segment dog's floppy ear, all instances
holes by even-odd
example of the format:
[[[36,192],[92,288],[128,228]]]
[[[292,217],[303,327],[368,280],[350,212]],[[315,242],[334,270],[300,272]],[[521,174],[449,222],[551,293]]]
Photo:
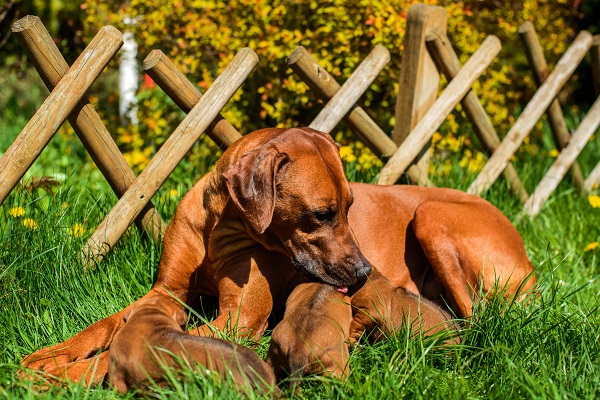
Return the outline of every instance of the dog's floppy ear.
[[[184,331],[187,326],[187,315],[184,309],[178,307],[178,308],[174,309],[173,314],[173,318],[179,326],[181,326]]]
[[[228,189],[232,199],[238,208],[242,211],[253,228],[257,233],[262,234],[271,223],[275,205],[276,191],[276,176],[283,163],[287,160],[287,154],[278,152],[274,147],[261,147],[245,154],[229,166],[224,175]]]

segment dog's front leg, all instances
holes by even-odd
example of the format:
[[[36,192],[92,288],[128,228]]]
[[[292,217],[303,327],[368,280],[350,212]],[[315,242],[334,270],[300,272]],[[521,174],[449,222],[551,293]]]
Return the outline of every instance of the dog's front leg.
[[[107,352],[114,336],[123,325],[123,316],[134,303],[121,311],[96,322],[64,342],[47,348],[41,349],[26,357],[20,362],[24,367],[43,371],[53,375],[78,381],[86,370],[87,366],[95,365],[96,354],[102,351]],[[104,361],[95,366],[95,376],[101,378],[106,374],[107,365]],[[143,301],[149,297],[154,296],[158,293],[165,293],[159,289],[153,289],[138,301]],[[103,361],[107,354],[99,359]]]
[[[263,335],[267,327],[269,317],[273,308],[273,299],[279,297],[278,291],[284,286],[294,273],[292,269],[281,265],[280,256],[266,251],[260,251],[238,259],[222,267],[215,276],[218,283],[219,315],[209,324],[201,326],[190,333],[204,336],[214,335],[214,329],[225,332],[230,332],[238,336],[246,336],[256,341]]]

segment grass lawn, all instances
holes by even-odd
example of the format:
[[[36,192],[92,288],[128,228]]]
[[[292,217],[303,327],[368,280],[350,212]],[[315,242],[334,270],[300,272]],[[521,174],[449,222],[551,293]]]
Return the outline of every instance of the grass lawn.
[[[600,395],[600,286],[595,280],[599,273],[600,248],[586,251],[588,244],[600,241],[600,209],[591,207],[587,198],[577,195],[567,177],[533,222],[525,217],[517,225],[539,277],[538,295],[525,304],[514,304],[494,295],[478,306],[458,345],[446,346],[431,338],[410,338],[405,331],[377,345],[361,345],[352,350],[349,379],[345,382],[322,378],[307,378],[300,393],[287,393],[294,398],[428,398],[454,399],[463,398],[595,398]],[[146,240],[132,227],[104,262],[93,270],[84,271],[79,252],[83,244],[116,201],[99,173],[87,163],[73,164],[75,157],[61,158],[67,145],[58,138],[42,155],[30,174],[37,176],[53,174],[59,184],[50,195],[43,187],[26,185],[13,193],[0,208],[0,398],[36,398],[41,395],[63,398],[123,398],[111,389],[89,388],[76,383],[41,391],[35,383],[15,378],[19,360],[36,349],[63,341],[97,320],[118,311],[147,292],[156,276],[161,247]],[[152,398],[235,398],[240,396],[232,386],[191,372],[168,388],[153,388]],[[545,137],[537,154],[522,153],[514,163],[530,193],[554,159],[546,155],[551,146]],[[197,177],[191,176],[183,180],[171,180],[153,199],[165,219],[170,217],[178,200]],[[522,207],[511,195],[501,178],[485,196],[514,222]],[[448,176],[431,175],[437,185],[465,189],[474,177],[455,164]],[[579,159],[586,175],[600,159],[600,135],[596,134]],[[5,151],[16,129],[0,125],[0,152]],[[257,347],[263,357],[269,341],[268,333]],[[75,141],[70,152],[82,152]]]

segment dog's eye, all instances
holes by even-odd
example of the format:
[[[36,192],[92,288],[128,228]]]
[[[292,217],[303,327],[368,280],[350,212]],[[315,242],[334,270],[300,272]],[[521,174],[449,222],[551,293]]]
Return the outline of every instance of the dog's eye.
[[[326,209],[322,210],[317,210],[313,211],[313,213],[316,219],[321,222],[331,221],[335,219],[337,212],[335,209]]]

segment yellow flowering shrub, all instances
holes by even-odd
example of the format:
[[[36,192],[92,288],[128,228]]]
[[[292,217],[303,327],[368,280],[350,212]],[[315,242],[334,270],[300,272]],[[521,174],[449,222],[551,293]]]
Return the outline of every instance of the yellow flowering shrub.
[[[398,77],[408,8],[416,2],[411,0],[296,0],[175,0],[171,2],[156,0],[131,0],[127,2],[110,2],[106,0],[86,0],[83,6],[87,13],[86,28],[89,36],[106,23],[133,32],[139,46],[140,61],[154,48],[162,49],[192,82],[203,90],[209,87],[239,49],[249,47],[259,55],[259,65],[225,108],[223,114],[242,134],[267,126],[307,126],[324,105],[287,66],[286,60],[296,46],[304,46],[337,81],[343,83],[377,43],[385,46],[391,52],[391,61],[360,101],[385,131],[393,130],[395,98],[399,90]],[[533,20],[551,65],[564,50],[573,31],[566,23],[572,16],[572,0],[523,0],[519,2],[500,2],[488,0],[467,0],[460,2],[445,0],[426,0],[425,3],[443,5],[448,11],[448,33],[463,63],[478,47],[487,34],[494,33],[503,41],[502,54],[474,86],[499,132],[503,134],[514,121],[513,115],[532,92],[532,81],[517,34],[518,25],[525,19]],[[118,129],[119,143],[128,153],[128,161],[140,169],[183,116],[159,89],[154,88],[140,94],[140,125],[137,130],[127,127]],[[381,165],[380,161],[364,147],[357,147],[358,139],[341,123],[332,134],[343,146],[343,158],[365,168]],[[442,134],[470,148],[471,142],[459,138],[459,128],[465,121],[460,112],[456,112],[445,124]],[[215,154],[216,150],[206,139],[203,150],[193,153],[198,157]],[[472,169],[479,169],[479,152],[470,149],[475,163],[465,162]],[[457,147],[440,142],[435,151],[456,151]],[[127,25],[125,20],[136,21]]]

